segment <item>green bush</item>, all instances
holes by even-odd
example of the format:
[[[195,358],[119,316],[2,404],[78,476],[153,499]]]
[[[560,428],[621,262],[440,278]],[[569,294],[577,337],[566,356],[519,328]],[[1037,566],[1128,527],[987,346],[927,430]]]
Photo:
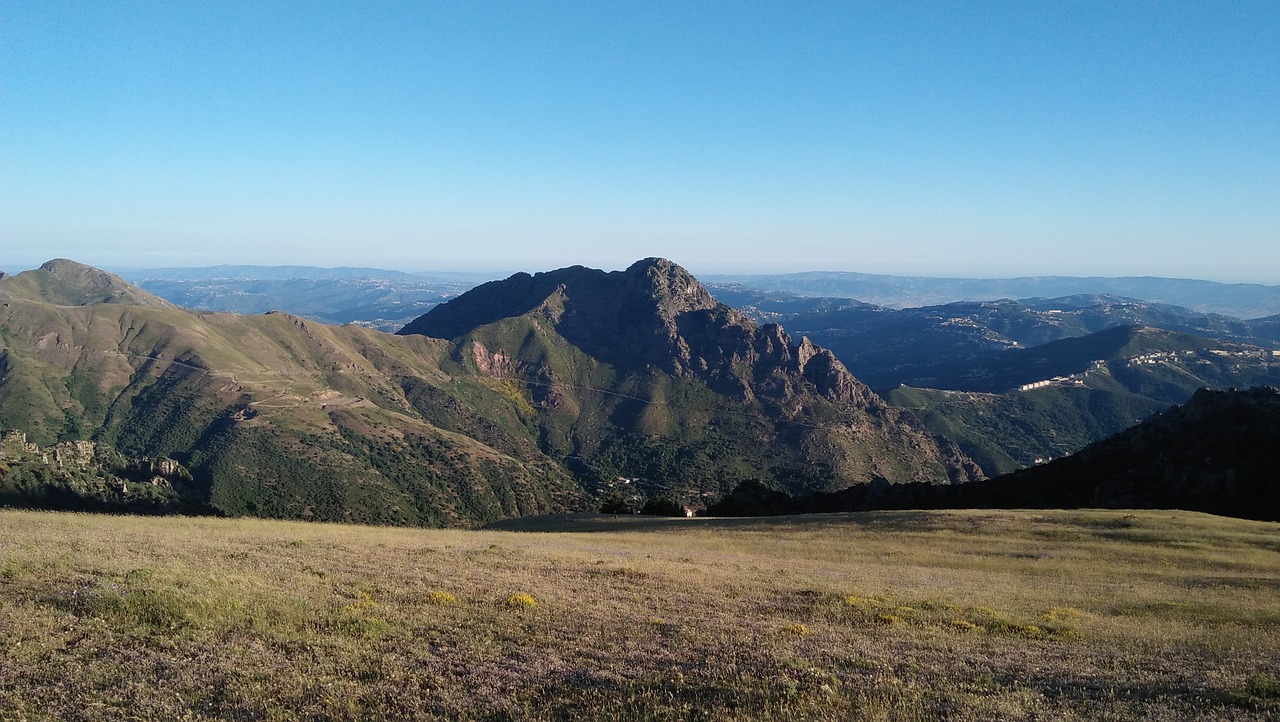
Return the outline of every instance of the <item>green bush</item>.
[[[640,513],[647,515],[665,516],[682,517],[687,515],[684,506],[669,496],[658,496],[647,501],[642,508]]]

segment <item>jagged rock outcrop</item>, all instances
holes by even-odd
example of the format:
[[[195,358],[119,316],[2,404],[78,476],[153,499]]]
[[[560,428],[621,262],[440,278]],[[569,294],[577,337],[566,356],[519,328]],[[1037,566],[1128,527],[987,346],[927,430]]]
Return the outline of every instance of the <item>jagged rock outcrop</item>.
[[[980,470],[949,442],[929,435],[909,413],[890,408],[829,352],[802,338],[797,343],[778,324],[758,324],[736,310],[716,301],[700,282],[679,265],[665,259],[649,257],[622,271],[606,272],[578,266],[532,275],[521,273],[476,288],[428,312],[399,332],[451,339],[462,351],[456,358],[482,374],[520,378],[530,384],[531,399],[549,413],[542,436],[546,449],[565,448],[569,459],[593,459],[613,445],[636,445],[635,438],[655,439],[645,455],[705,454],[710,446],[724,460],[743,440],[722,438],[729,430],[723,423],[710,423],[710,431],[690,428],[690,423],[707,424],[708,407],[745,404],[733,412],[772,427],[767,444],[747,452],[789,488],[829,488],[880,476],[897,481],[962,482],[982,477]],[[720,398],[716,401],[679,392],[688,400],[677,402],[667,387],[673,382],[706,388]],[[638,402],[628,414],[587,394],[609,394]],[[581,426],[594,407],[605,417],[594,431]],[[788,462],[762,460],[760,449],[774,448]],[[663,468],[663,475],[679,473],[674,463]],[[695,438],[703,451],[690,451]]]
[[[776,398],[794,394],[796,384],[806,379],[831,401],[864,405],[880,403],[878,398],[852,376],[834,356],[803,338],[798,345],[776,324],[757,324],[736,310],[717,302],[700,282],[680,266],[666,259],[649,257],[623,271],[608,273],[578,266],[532,275],[523,273],[483,285],[431,310],[398,332],[455,339],[482,326],[534,312],[570,342],[588,354],[622,369],[650,365],[672,375],[698,378],[719,391],[752,400],[759,394]],[[477,363],[488,363],[488,354],[498,352],[487,348],[476,356]]]
[[[153,513],[179,511],[211,511],[200,502],[190,472],[175,460],[128,457],[109,447],[85,439],[60,442],[45,448],[27,441],[25,433],[10,430],[0,438],[0,505],[7,505]]]

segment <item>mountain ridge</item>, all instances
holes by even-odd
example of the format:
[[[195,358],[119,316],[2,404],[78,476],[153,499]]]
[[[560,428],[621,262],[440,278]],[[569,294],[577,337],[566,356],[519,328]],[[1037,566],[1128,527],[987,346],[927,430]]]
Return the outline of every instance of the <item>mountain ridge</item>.
[[[931,478],[940,481],[963,481],[980,475],[975,466],[947,441],[931,437],[911,415],[894,410],[849,373],[834,355],[804,339],[797,343],[776,324],[759,324],[716,300],[689,272],[668,260],[649,257],[622,271],[607,272],[575,267],[487,283],[433,309],[398,332],[447,338],[459,348],[457,362],[483,373],[517,381],[535,391],[530,400],[546,413],[548,444],[574,450],[576,457],[608,457],[625,429],[636,425],[699,458],[703,468],[713,457],[732,467],[733,461],[723,452],[692,451],[702,433],[689,425],[693,387],[684,388],[685,405],[671,412],[670,395],[680,385],[695,384],[717,394],[697,402],[702,410],[745,402],[758,422],[774,429],[751,432],[790,438],[801,444],[812,444],[818,458],[832,458],[835,477],[851,482],[880,476],[896,480]],[[603,440],[582,434],[574,419],[592,412],[608,415],[617,422]],[[583,394],[589,388],[631,398],[636,404],[628,413]],[[751,459],[761,452],[724,437],[722,421],[711,424],[711,437]],[[822,484],[798,457],[787,461],[785,474],[809,480],[801,484]],[[909,437],[921,454],[914,460],[891,448]],[[854,450],[846,435],[859,433],[878,451]],[[662,477],[678,474],[673,464],[660,466]],[[663,455],[668,452],[649,447],[644,453]]]
[[[999,279],[943,278],[840,272],[804,272],[791,274],[706,274],[703,279],[713,287],[719,284],[736,284],[768,291],[789,291],[800,295],[851,298],[872,304],[895,308],[907,308],[963,301],[1066,296],[1081,294],[1108,294],[1186,307],[1196,311],[1221,313],[1241,319],[1280,314],[1280,286],[1251,283],[1226,283],[1196,279],[1180,279],[1151,276],[1131,276],[1117,277],[1033,276]]]
[[[763,359],[806,375],[835,400],[870,403],[870,391],[851,377],[834,356],[805,339],[795,345],[776,323],[759,325],[735,309],[716,301],[705,287],[682,267],[665,259],[649,258],[637,262],[624,271],[605,272],[577,266],[534,275],[516,274],[506,280],[487,283],[429,311],[397,333],[401,335],[417,334],[453,339],[484,325],[539,310],[570,343],[621,368],[647,362],[675,375],[690,374],[751,399],[754,395],[753,382],[732,373],[734,363],[752,364]],[[725,353],[725,346],[741,350],[737,356]],[[565,294],[571,285],[575,289],[572,297]]]
[[[1280,521],[1280,445],[1280,388],[1256,387],[1248,390],[1198,391],[1186,402],[1150,417],[1136,425],[1085,447],[1077,453],[1039,466],[963,485],[889,484],[875,483],[797,498],[757,481],[746,482],[707,509],[716,516],[768,515],[902,509],[967,508],[1042,508],[1178,509],[1267,521]]]
[[[86,302],[76,306],[19,298],[0,307],[0,426],[25,432],[41,444],[87,439],[135,456],[172,458],[192,473],[189,501],[232,514],[403,524],[468,525],[515,515],[582,509],[625,477],[645,494],[678,494],[695,502],[756,474],[798,490],[831,488],[870,479],[964,481],[979,473],[957,448],[931,436],[911,415],[888,408],[853,379],[834,357],[804,341],[793,343],[777,325],[759,326],[714,301],[697,280],[671,262],[649,258],[621,277],[579,269],[522,315],[504,317],[448,340],[413,334],[395,336],[353,326],[333,327],[281,312],[254,316],[191,312],[171,306],[96,302],[94,274],[78,269],[50,298]],[[604,360],[593,355],[620,339],[633,343]],[[585,349],[566,341],[559,328],[569,329]],[[110,292],[108,300],[136,298]]]
[[[67,259],[53,259],[34,269],[20,273],[15,276],[0,275],[0,297],[15,300],[43,302],[66,306],[83,306],[106,303],[164,308],[178,308],[174,304],[138,288],[116,275]]]
[[[510,442],[501,450],[430,424],[404,389],[410,383],[478,397],[501,397],[468,379],[451,379],[438,369],[448,344],[423,338],[400,338],[351,326],[327,326],[282,313],[253,316],[191,313],[182,309],[114,304],[67,306],[25,300],[0,307],[0,426],[25,432],[40,445],[82,438],[109,445],[127,456],[172,457],[193,473],[192,504],[207,505],[222,513],[399,524],[462,525],[518,514],[582,508],[586,498],[556,464],[533,448]],[[465,403],[442,413],[466,419],[479,413]]]

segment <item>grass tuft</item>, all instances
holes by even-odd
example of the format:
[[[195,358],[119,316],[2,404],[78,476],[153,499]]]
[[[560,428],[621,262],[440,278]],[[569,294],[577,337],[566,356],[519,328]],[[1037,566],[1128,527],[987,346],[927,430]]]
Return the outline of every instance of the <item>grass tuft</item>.
[[[1260,699],[1280,701],[1280,675],[1263,672],[1259,672],[1251,675],[1247,681],[1246,688],[1249,694]]]
[[[1076,620],[1082,618],[1085,614],[1081,610],[1071,607],[1053,607],[1042,613],[1041,618],[1046,621],[1055,622],[1062,622],[1070,620]]]
[[[538,604],[532,595],[525,593],[517,593],[511,595],[506,599],[505,604],[508,608],[525,609],[534,609]]]
[[[429,593],[426,599],[429,604],[440,606],[451,606],[459,603],[458,597],[452,593],[436,590]]]

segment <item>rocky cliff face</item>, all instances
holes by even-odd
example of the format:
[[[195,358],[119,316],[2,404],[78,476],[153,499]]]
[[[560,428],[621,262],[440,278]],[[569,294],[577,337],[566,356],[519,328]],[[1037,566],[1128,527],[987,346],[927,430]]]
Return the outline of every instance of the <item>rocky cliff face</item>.
[[[423,315],[398,333],[456,339],[487,324],[531,313],[554,328],[557,333],[589,355],[626,370],[649,365],[674,376],[700,379],[719,392],[754,401],[757,397],[783,398],[795,394],[803,383],[810,383],[830,401],[863,405],[879,405],[881,401],[829,352],[802,338],[798,344],[776,324],[759,325],[736,310],[716,301],[700,282],[680,266],[666,259],[649,257],[623,271],[610,273],[577,267],[530,275],[522,273],[483,285]],[[476,361],[488,367],[487,350]]]
[[[612,273],[576,267],[532,275],[520,274],[481,286],[425,314],[399,332],[446,338],[467,349],[477,372],[530,382],[533,399],[547,412],[541,420],[554,430],[543,432],[544,443],[572,450],[574,458],[590,458],[623,441],[621,437],[658,439],[676,455],[694,443],[723,449],[721,460],[740,447],[742,439],[721,439],[734,427],[711,421],[711,430],[689,428],[694,419],[709,419],[709,406],[745,405],[732,412],[773,428],[762,437],[787,462],[765,461],[757,473],[793,479],[792,488],[835,486],[878,478],[905,481],[959,482],[981,477],[977,467],[949,442],[930,436],[910,414],[888,407],[829,352],[804,339],[795,342],[778,324],[759,324],[716,300],[698,280],[672,261],[653,257]],[[587,396],[583,391],[624,396],[640,403],[630,416]],[[710,390],[714,399],[685,389],[677,402],[668,388],[674,383]],[[594,408],[607,417],[593,431],[581,427]],[[668,451],[651,447],[643,453],[660,456]],[[678,465],[671,464],[662,473],[678,474]]]

